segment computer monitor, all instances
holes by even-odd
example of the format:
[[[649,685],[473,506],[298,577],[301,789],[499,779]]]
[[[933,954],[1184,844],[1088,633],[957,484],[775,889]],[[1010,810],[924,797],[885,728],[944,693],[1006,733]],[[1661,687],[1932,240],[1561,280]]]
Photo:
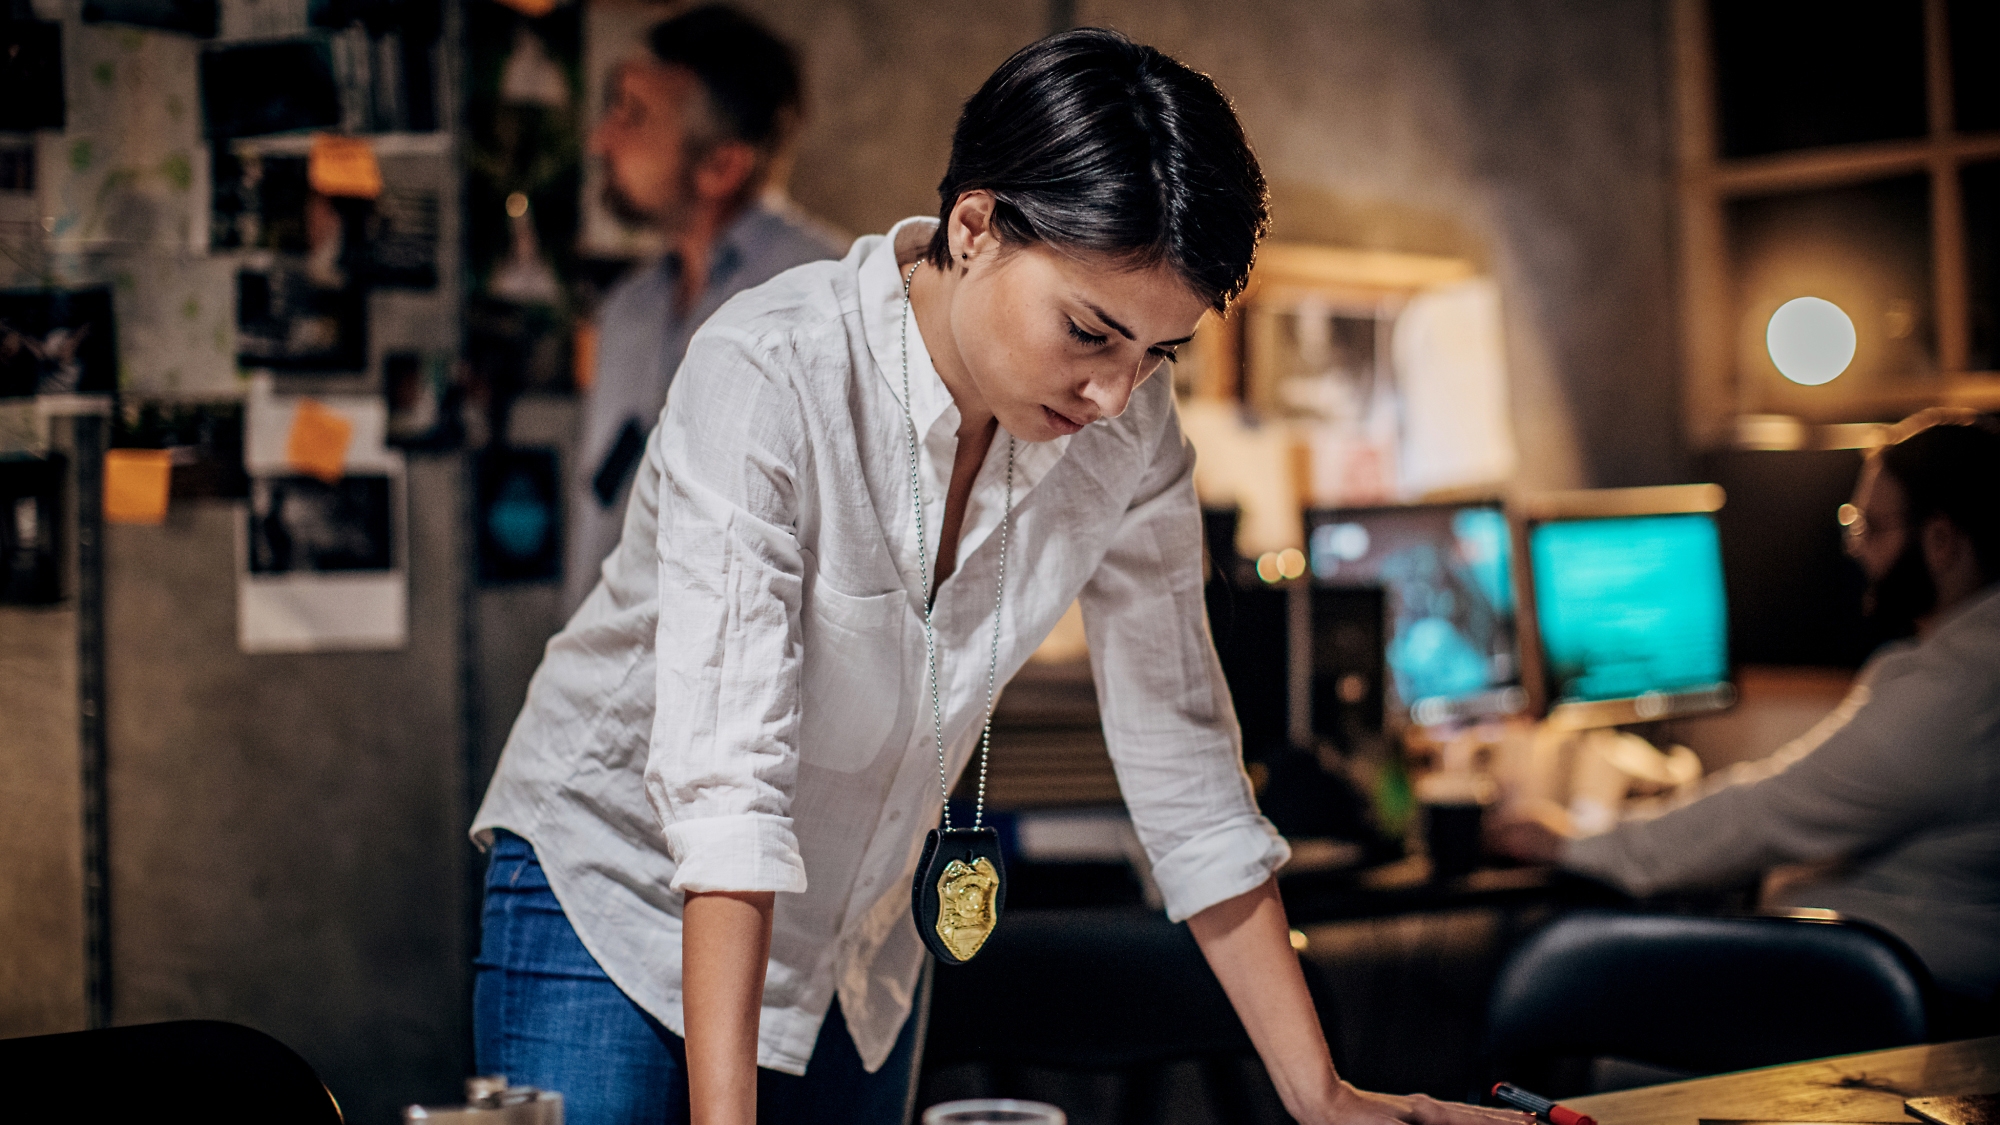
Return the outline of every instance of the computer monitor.
[[[1500,504],[1494,502],[1344,509],[1312,509],[1306,513],[1308,561],[1315,585],[1324,587],[1379,586],[1385,590],[1386,658],[1391,699],[1388,709],[1422,725],[1511,714],[1525,710],[1529,702],[1520,679],[1509,525]]]
[[[1722,490],[1713,484],[1555,494],[1522,500],[1518,509],[1526,578],[1520,593],[1531,628],[1529,683],[1553,719],[1572,726],[1608,726],[1714,710],[1732,704],[1726,599],[1719,536],[1714,514],[1723,504]]]

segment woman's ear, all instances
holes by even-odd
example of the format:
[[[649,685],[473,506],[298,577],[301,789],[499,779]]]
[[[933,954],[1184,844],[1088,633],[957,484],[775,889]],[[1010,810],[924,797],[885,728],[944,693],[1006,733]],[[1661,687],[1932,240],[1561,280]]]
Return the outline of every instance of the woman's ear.
[[[950,214],[947,235],[953,260],[962,270],[968,267],[970,261],[983,256],[999,246],[998,233],[993,224],[996,199],[989,191],[975,190],[961,193]]]

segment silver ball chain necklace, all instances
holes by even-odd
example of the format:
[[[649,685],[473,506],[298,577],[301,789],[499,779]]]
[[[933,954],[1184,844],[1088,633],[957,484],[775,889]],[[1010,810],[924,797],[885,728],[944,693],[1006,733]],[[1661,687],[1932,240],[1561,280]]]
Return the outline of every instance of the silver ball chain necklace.
[[[996,570],[993,629],[990,647],[974,821],[970,828],[952,827],[936,641],[932,619],[932,594],[916,429],[913,421],[909,364],[909,323],[914,317],[910,288],[919,262],[903,274],[904,307],[901,322],[902,399],[920,575],[929,690],[943,810],[941,826],[929,831],[912,884],[912,912],[918,932],[933,956],[947,964],[965,964],[979,951],[997,924],[1005,899],[1005,872],[996,830],[982,824],[995,694],[1007,547],[1013,499],[1016,438],[1008,436],[1005,500],[999,531],[999,558]]]

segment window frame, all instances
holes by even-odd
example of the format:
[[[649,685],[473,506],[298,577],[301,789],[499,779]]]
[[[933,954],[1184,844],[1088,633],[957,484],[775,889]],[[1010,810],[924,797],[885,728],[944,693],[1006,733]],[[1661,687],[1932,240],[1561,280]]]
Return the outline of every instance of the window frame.
[[[1862,398],[1841,397],[1840,408],[1877,412],[1885,420],[1939,402],[2000,409],[2000,372],[1969,371],[1971,310],[1961,170],[1967,165],[2000,160],[2000,132],[1960,133],[1955,128],[1947,0],[1922,0],[1928,133],[1920,138],[1802,149],[1745,158],[1721,157],[1717,85],[1707,0],[1671,0],[1670,25],[1676,141],[1675,173],[1678,218],[1684,427],[1693,449],[1716,449],[1733,445],[1738,417],[1760,413],[1761,393],[1755,382],[1737,369],[1733,266],[1725,209],[1735,199],[1824,189],[1922,173],[1930,183],[1932,285],[1939,382]]]

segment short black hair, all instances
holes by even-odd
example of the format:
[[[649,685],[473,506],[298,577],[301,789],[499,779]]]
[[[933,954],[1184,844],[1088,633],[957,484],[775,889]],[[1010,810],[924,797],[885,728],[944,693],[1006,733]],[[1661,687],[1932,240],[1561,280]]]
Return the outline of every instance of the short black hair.
[[[2000,579],[2000,422],[1970,410],[1937,408],[1911,416],[1892,431],[1892,442],[1877,452],[1882,468],[1894,477],[1906,496],[1908,525],[1914,529],[1933,516],[1943,515],[1971,540],[1982,576],[1988,582]]]
[[[932,264],[945,269],[951,259],[945,224],[962,193],[989,190],[997,201],[994,224],[1003,242],[1044,242],[1060,249],[1103,253],[1143,266],[1165,262],[1218,313],[1243,290],[1258,243],[1269,229],[1266,182],[1229,101],[1212,80],[1151,47],[1139,45],[1113,30],[1084,28],[1054,34],[1022,48],[1002,64],[964,106],[955,131],[949,165],[940,187],[940,225],[927,254]]]
[[[687,67],[702,83],[728,137],[767,149],[781,141],[789,111],[796,112],[801,103],[800,68],[795,50],[761,23],[726,4],[703,4],[655,25],[648,36],[652,54],[662,63]]]

